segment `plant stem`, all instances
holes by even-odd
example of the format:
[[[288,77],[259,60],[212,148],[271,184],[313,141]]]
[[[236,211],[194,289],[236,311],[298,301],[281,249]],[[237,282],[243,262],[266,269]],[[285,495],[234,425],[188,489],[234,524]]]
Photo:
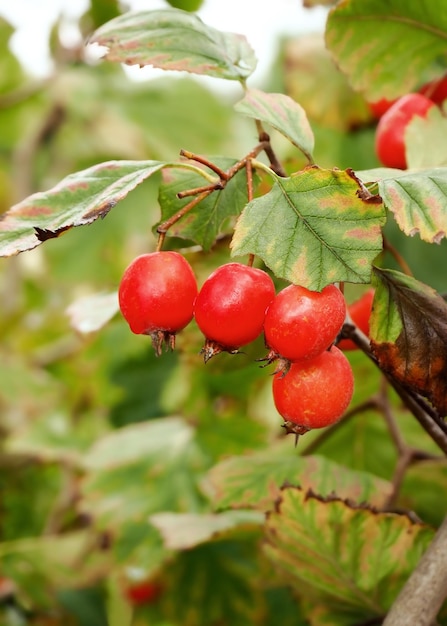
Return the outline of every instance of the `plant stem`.
[[[429,626],[434,623],[437,615],[447,595],[447,560],[445,556],[447,552],[447,517],[446,517],[431,543],[395,601],[384,621],[382,626]]]

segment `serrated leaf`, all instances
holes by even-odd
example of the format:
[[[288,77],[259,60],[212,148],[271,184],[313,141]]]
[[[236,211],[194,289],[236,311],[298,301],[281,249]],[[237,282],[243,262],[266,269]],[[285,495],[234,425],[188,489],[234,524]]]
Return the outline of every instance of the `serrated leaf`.
[[[351,170],[325,170],[314,166],[301,171],[289,178],[278,178],[270,192],[248,204],[238,219],[231,245],[233,256],[248,254],[257,254],[277,276],[313,290],[322,290],[327,284],[339,281],[358,283],[369,283],[372,262],[382,248],[381,227],[385,222],[384,209],[378,196],[365,197],[357,179]]]
[[[415,279],[397,271],[374,268],[374,282],[376,289],[373,311],[370,322],[371,346],[381,368],[404,386],[412,389],[430,400],[442,416],[447,415],[447,303],[435,290]]]
[[[189,549],[211,539],[218,534],[236,527],[255,525],[261,525],[264,521],[264,514],[252,511],[228,511],[216,514],[178,513],[164,512],[156,513],[150,516],[149,520],[152,525],[156,527],[163,537],[165,548],[174,550]]]
[[[89,43],[96,43],[109,49],[104,58],[110,61],[143,66],[148,65],[166,70],[182,70],[188,72],[232,80],[244,80],[254,71],[256,64],[254,53],[244,36],[220,31],[208,26],[196,15],[180,10],[162,10],[129,12],[112,20],[98,29],[93,35]]]
[[[58,236],[72,227],[90,224],[99,218],[104,218],[110,210],[132,190],[153,174],[161,169],[165,164],[158,161],[123,161],[105,162],[69,175],[48,191],[35,193],[15,205],[8,211],[0,216],[0,256],[10,256],[36,247],[47,240]]]
[[[418,234],[422,240],[432,243],[439,243],[447,234],[447,214],[445,210],[447,199],[447,168],[437,168],[413,172],[379,168],[379,169],[356,173],[365,183],[376,181],[379,193],[387,209],[391,211],[400,229],[407,235],[412,236]]]
[[[346,73],[355,89],[364,93],[371,102],[384,97],[391,99],[413,90],[420,82],[424,72],[440,57],[444,57],[447,40],[447,13],[443,4],[436,0],[429,0],[423,3],[404,0],[345,0],[331,10],[328,17],[326,31],[326,43],[341,70]]]
[[[440,137],[447,137],[447,120],[443,115],[438,107],[432,107],[426,117],[415,116],[408,125],[405,130],[406,157],[408,169],[419,168],[440,167],[447,166],[447,149],[445,141],[440,141]]]
[[[333,498],[324,499],[291,487],[283,489],[276,511],[269,513],[266,525],[267,542],[265,549],[268,556],[285,574],[289,583],[298,589],[302,583],[312,586],[322,599],[337,599],[340,605],[362,608],[378,616],[383,615],[390,606],[403,583],[411,572],[432,539],[435,532],[427,526],[412,523],[407,516],[379,512],[363,507],[357,507],[344,500]]]
[[[323,457],[315,456],[301,457],[296,455],[288,443],[273,448],[246,456],[228,458],[212,468],[208,474],[209,487],[215,507],[224,508],[231,507],[241,508],[254,507],[261,510],[269,510],[280,494],[281,487],[286,483],[308,489],[325,496],[334,493],[342,497],[351,499],[358,502],[367,501],[377,506],[381,506],[392,488],[390,483],[365,472],[351,470]]]
[[[205,251],[210,250],[223,228],[226,221],[240,213],[247,202],[247,186],[245,172],[241,171],[236,174],[225,186],[222,190],[216,191],[203,200],[170,228],[167,235],[179,237],[191,240],[202,246]],[[193,172],[172,169],[163,171],[163,181],[159,189],[159,202],[161,209],[161,222],[167,220],[183,208],[192,198],[177,199],[178,192],[203,186],[203,178]],[[236,161],[232,159],[222,158],[213,159],[213,163],[225,170],[229,169]]]
[[[236,111],[269,124],[280,132],[305,154],[311,163],[314,146],[314,136],[304,109],[289,96],[279,93],[268,93],[255,89],[248,89],[244,98],[235,105]]]

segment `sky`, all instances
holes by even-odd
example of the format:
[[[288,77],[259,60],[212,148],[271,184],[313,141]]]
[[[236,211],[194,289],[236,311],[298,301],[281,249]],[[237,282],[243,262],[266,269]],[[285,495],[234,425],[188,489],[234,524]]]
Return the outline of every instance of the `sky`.
[[[245,35],[255,52],[258,62],[257,68],[253,76],[260,80],[266,74],[275,55],[278,35],[297,35],[308,32],[323,32],[327,11],[321,7],[306,10],[302,5],[301,0],[205,0],[198,14],[205,23],[220,30],[239,33]],[[17,30],[10,43],[13,50],[30,73],[40,78],[51,73],[51,61],[48,50],[48,34],[52,24],[58,16],[63,16],[65,25],[62,32],[67,42],[75,43],[78,33],[73,24],[74,19],[88,8],[88,0],[0,0],[0,14],[13,24]],[[164,0],[126,0],[126,5],[135,10],[150,10],[169,6]],[[125,68],[130,76],[137,80],[159,76],[158,72],[152,68]]]

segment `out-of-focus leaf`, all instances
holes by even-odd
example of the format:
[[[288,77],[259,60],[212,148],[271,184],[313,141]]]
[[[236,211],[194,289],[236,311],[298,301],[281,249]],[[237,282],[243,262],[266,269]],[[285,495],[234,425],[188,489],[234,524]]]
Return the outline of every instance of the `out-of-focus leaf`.
[[[261,569],[259,549],[260,532],[258,528],[243,530],[236,529],[228,530],[220,539],[202,544],[189,550],[183,550],[166,570],[167,586],[164,607],[164,617],[171,623],[186,626],[208,625],[222,623],[240,626],[262,623],[262,596],[261,589],[265,583],[260,585],[259,577]]]
[[[374,268],[374,282],[376,291],[370,325],[371,339],[371,346],[381,368],[404,386],[413,390],[428,398],[443,416],[447,414],[447,303],[434,289],[398,271]]]
[[[156,527],[163,536],[165,547],[172,550],[180,550],[189,549],[199,544],[209,540],[223,532],[236,527],[255,525],[261,525],[264,521],[264,514],[252,511],[227,511],[217,514],[177,513],[163,512],[152,514],[149,519],[150,523]]]
[[[286,576],[289,584],[299,589],[301,584],[310,585],[323,602],[327,599],[337,600],[340,606],[360,608],[377,616],[383,615],[391,605],[400,588],[411,572],[432,539],[434,532],[432,528],[411,522],[407,516],[379,512],[333,497],[323,498],[290,486],[283,489],[275,511],[269,514],[266,524],[267,543],[265,547],[266,554]]]
[[[376,170],[356,172],[357,176],[366,183],[376,181],[378,185],[378,190],[387,209],[391,210],[400,229],[407,235],[412,236],[418,233],[422,240],[438,244],[447,234],[447,218],[445,208],[447,193],[447,168],[437,168],[418,171],[413,172],[380,168]]]
[[[244,98],[235,105],[236,111],[269,124],[280,132],[305,154],[311,162],[314,145],[314,137],[304,109],[289,96],[279,93],[268,93],[255,89],[248,89]]]
[[[289,178],[277,178],[272,190],[263,196],[255,199],[247,205],[237,222],[231,246],[233,256],[252,253],[259,256],[278,277],[314,290],[322,290],[327,284],[339,281],[370,283],[371,264],[382,248],[381,226],[385,221],[384,211],[380,197],[364,195],[358,180],[351,170],[326,170],[315,167],[310,167]]]
[[[345,132],[362,126],[371,120],[371,113],[362,95],[354,91],[344,74],[338,69],[325,45],[323,35],[310,34],[285,41],[281,55],[282,68],[285,92],[304,108],[308,117],[312,124],[316,123],[322,127]]]
[[[4,543],[0,543],[0,552],[2,564],[2,572],[14,579],[26,597],[38,602],[49,600],[48,595],[57,589],[76,586],[88,586],[94,584],[100,576],[105,574],[110,567],[110,556],[107,551],[91,550],[94,543],[94,537],[91,531],[77,531],[62,535],[37,537]]]
[[[85,296],[75,301],[68,307],[67,311],[72,327],[82,334],[88,334],[96,331],[100,329],[108,322],[112,319],[119,309],[117,293],[104,293]]]
[[[110,61],[142,66],[149,65],[166,70],[181,70],[226,79],[243,81],[255,70],[256,62],[253,51],[243,36],[231,33],[225,33],[208,26],[197,16],[181,10],[155,10],[140,12],[130,12],[116,18],[98,29],[90,39],[90,43],[95,43],[108,48],[105,58]]]
[[[414,511],[425,523],[431,524],[435,527],[440,526],[447,512],[447,502],[439,498],[439,493],[447,493],[447,459],[442,459],[421,461],[411,466],[406,472],[400,492],[399,505],[405,507],[405,509]]]
[[[166,462],[182,452],[192,439],[193,432],[190,426],[181,418],[171,417],[128,426],[113,431],[97,441],[84,457],[84,465],[89,470],[106,470],[128,465],[140,460],[148,462],[152,459],[154,463],[163,458]]]
[[[89,416],[85,415],[83,420],[76,423],[70,420],[69,416],[61,412],[55,412],[47,415],[40,416],[32,421],[25,427],[14,431],[5,443],[5,451],[11,454],[25,455],[41,462],[60,462],[77,465],[81,463],[82,454],[91,444],[99,434],[101,427],[96,415]]]
[[[203,0],[167,0],[172,7],[192,12],[196,11],[200,8],[203,3]]]
[[[212,468],[208,474],[209,487],[215,506],[219,508],[236,507],[254,507],[264,511],[270,509],[280,493],[281,487],[285,484],[300,486],[305,490],[309,489],[323,496],[333,493],[357,502],[366,501],[380,507],[391,491],[391,484],[368,473],[350,470],[338,464],[319,456],[299,457],[287,441],[285,445],[270,446],[268,450],[244,456],[228,458]]]
[[[216,191],[202,201],[169,229],[168,236],[181,237],[193,241],[202,246],[205,251],[209,251],[226,223],[231,217],[239,215],[247,201],[247,186],[245,172],[241,171],[229,181],[223,190]],[[159,223],[164,222],[181,210],[192,198],[177,199],[178,192],[203,186],[203,178],[196,174],[190,172],[178,170],[163,170],[163,181],[159,191],[159,202],[161,209],[161,219]],[[236,162],[232,159],[217,158],[211,160],[225,171]]]
[[[414,89],[420,82],[424,72],[439,58],[444,56],[447,37],[447,13],[437,0],[429,0],[423,3],[411,2],[404,0],[347,0],[336,5],[329,13],[326,30],[326,42],[338,65],[348,76],[355,89],[365,93],[371,102],[384,97],[391,99]]]
[[[72,227],[89,224],[99,218],[104,218],[113,207],[138,185],[165,165],[158,161],[110,161],[93,166],[87,169],[69,175],[48,191],[35,193],[17,204],[0,216],[0,256],[9,256],[35,247],[47,240],[58,236]]]
[[[0,94],[4,94],[16,88],[24,82],[24,73],[19,62],[10,49],[10,39],[14,32],[14,28],[6,21],[0,17]]]
[[[447,136],[447,120],[437,107],[433,107],[428,113],[426,118],[415,116],[408,125],[405,130],[406,156],[407,164],[409,169],[416,168],[444,167],[447,166],[447,148],[444,141],[440,141],[440,137]]]

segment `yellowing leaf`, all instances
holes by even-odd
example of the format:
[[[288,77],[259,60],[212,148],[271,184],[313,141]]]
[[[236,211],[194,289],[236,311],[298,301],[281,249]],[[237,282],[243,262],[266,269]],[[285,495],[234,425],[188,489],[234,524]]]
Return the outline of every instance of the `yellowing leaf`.
[[[288,178],[277,178],[271,191],[249,203],[239,217],[231,245],[233,256],[248,254],[257,254],[277,276],[314,290],[322,290],[327,284],[339,281],[366,283],[370,282],[371,264],[382,248],[381,227],[386,219],[380,197],[366,194],[352,171],[330,170],[310,167]]]

